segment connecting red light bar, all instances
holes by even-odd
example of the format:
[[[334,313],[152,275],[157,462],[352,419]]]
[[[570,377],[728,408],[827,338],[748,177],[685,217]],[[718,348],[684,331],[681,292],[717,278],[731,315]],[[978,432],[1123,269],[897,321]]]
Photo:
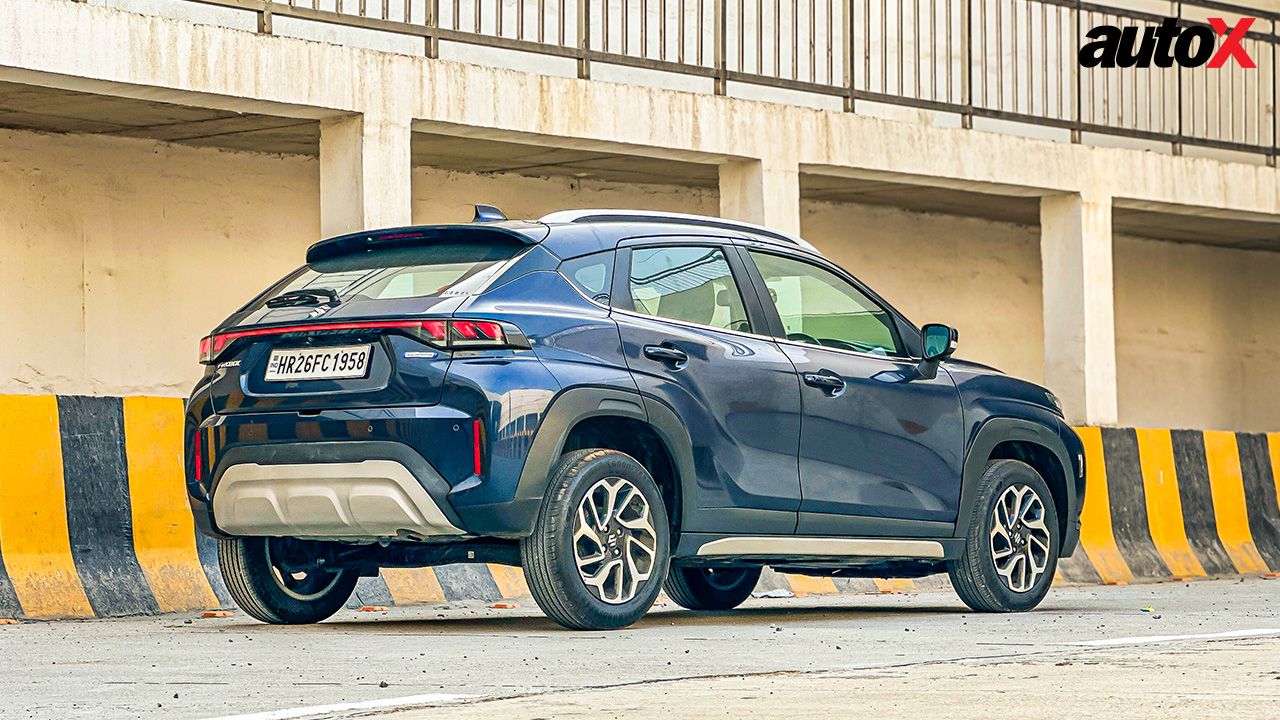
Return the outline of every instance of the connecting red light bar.
[[[211,364],[232,344],[241,339],[289,334],[335,332],[362,330],[396,330],[403,331],[437,347],[498,348],[512,346],[501,324],[493,321],[479,320],[432,320],[367,321],[343,323],[323,323],[259,328],[215,334],[200,340],[200,357],[203,364]]]

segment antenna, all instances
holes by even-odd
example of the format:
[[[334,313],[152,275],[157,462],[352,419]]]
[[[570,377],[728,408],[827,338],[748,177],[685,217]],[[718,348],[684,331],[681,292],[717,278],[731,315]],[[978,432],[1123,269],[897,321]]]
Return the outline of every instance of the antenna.
[[[507,216],[499,209],[495,206],[483,204],[474,204],[474,216],[472,222],[498,222],[508,220]]]

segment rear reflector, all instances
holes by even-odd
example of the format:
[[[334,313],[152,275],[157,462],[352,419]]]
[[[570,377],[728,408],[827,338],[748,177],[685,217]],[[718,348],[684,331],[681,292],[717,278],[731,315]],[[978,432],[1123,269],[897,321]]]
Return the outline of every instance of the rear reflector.
[[[200,342],[200,361],[204,364],[213,364],[227,348],[237,341],[250,338],[305,333],[347,332],[365,330],[387,330],[403,332],[434,346],[446,349],[463,346],[469,349],[528,348],[528,343],[514,326],[486,320],[433,320],[368,321],[345,323],[323,323],[250,329],[217,334],[204,338]]]

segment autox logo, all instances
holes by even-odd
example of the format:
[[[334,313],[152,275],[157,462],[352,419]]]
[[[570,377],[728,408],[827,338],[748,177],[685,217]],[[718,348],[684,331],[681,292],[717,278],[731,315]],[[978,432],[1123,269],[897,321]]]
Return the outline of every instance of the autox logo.
[[[1080,65],[1087,68],[1150,67],[1170,68],[1176,63],[1182,67],[1193,68],[1205,65],[1209,68],[1220,68],[1230,59],[1243,68],[1256,68],[1255,64],[1242,43],[1256,18],[1241,18],[1232,28],[1221,18],[1208,18],[1209,26],[1197,25],[1180,28],[1177,19],[1167,17],[1157,26],[1149,27],[1100,25],[1089,30],[1085,36],[1089,41],[1083,44],[1078,55]]]

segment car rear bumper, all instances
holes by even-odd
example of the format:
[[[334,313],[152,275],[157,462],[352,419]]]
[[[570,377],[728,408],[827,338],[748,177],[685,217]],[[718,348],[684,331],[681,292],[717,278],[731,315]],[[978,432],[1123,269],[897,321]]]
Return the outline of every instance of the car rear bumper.
[[[205,495],[196,487],[187,493],[199,530],[216,537],[247,536],[277,536],[355,540],[406,539],[463,535],[462,523],[448,500],[450,486],[437,470],[410,446],[398,442],[346,440],[246,444],[223,449]]]

